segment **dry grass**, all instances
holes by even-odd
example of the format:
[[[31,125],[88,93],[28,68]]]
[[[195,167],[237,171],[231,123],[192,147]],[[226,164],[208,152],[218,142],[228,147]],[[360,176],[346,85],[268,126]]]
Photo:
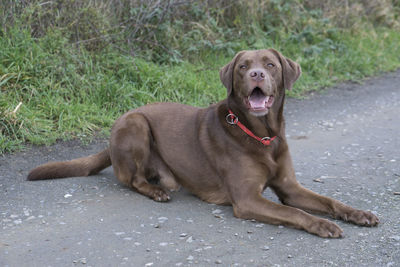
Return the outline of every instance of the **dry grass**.
[[[86,50],[98,51],[110,45],[132,55],[142,52],[155,61],[179,60],[182,56],[189,56],[196,50],[203,49],[194,42],[199,42],[204,49],[214,45],[219,41],[228,42],[240,38],[254,37],[256,27],[263,31],[271,33],[281,30],[291,32],[301,32],[303,28],[324,17],[332,27],[336,27],[356,30],[361,27],[376,26],[399,27],[400,23],[399,13],[400,9],[400,0],[329,0],[325,1],[309,0],[232,0],[162,0],[99,0],[95,1],[75,0],[55,0],[51,1],[35,0],[27,1],[1,0],[2,30],[6,31],[17,20],[21,20],[34,37],[41,37],[52,31],[59,31],[77,47],[84,46]]]
[[[392,27],[399,27],[400,23],[398,15],[399,16],[400,1],[386,0],[327,0],[325,1],[309,0],[304,1],[304,6],[311,9],[319,9],[323,11],[324,17],[331,19],[337,26],[347,28],[359,27],[362,22],[366,20],[373,24],[378,25],[376,24]]]

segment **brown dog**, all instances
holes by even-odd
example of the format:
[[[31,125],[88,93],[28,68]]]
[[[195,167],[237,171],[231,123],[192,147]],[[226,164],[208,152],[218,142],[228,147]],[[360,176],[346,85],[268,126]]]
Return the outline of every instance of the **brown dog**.
[[[285,126],[283,110],[286,89],[290,90],[301,73],[299,65],[272,49],[268,50],[246,51],[239,52],[220,72],[220,79],[227,89],[228,98],[205,109],[173,103],[159,103],[144,106],[126,113],[117,120],[112,129],[109,148],[95,155],[64,162],[47,163],[32,170],[27,177],[31,180],[93,175],[112,164],[116,175],[120,181],[141,193],[157,201],[166,201],[170,199],[166,189],[175,190],[181,185],[203,200],[211,203],[232,205],[235,216],[246,219],[255,219],[266,223],[284,225],[304,230],[322,237],[341,237],[342,229],[334,223],[311,215],[305,211],[329,215],[335,218],[365,226],[375,226],[380,221],[374,214],[349,207],[338,201],[317,194],[302,187],[296,180],[294,171],[285,136]],[[261,194],[267,186],[272,188],[284,205],[277,204],[264,198]],[[151,178],[159,179],[160,186],[147,182]]]

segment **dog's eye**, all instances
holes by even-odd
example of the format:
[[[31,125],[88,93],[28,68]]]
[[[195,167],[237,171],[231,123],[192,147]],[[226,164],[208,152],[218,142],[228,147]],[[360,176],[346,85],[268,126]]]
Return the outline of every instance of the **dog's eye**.
[[[266,63],[266,66],[271,68],[276,66],[272,63],[268,63],[267,65]]]
[[[240,67],[239,65],[240,69],[246,69],[247,67],[247,65],[240,65]]]

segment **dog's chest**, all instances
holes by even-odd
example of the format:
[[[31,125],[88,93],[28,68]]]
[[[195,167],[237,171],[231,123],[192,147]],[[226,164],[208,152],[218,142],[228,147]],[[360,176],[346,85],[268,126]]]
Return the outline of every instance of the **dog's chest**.
[[[278,160],[277,152],[279,148],[279,144],[272,144],[269,146],[261,146],[261,148],[257,149],[257,152],[254,152],[253,156],[251,157],[254,162],[254,166],[253,168],[257,170],[264,178],[262,182],[265,187],[271,179],[276,176],[278,168],[277,158]]]

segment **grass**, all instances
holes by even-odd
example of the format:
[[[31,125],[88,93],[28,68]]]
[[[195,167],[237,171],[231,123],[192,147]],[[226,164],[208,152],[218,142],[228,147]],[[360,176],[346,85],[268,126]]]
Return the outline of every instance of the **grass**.
[[[300,57],[296,58],[297,62],[301,64],[303,72],[302,77],[296,85],[296,89],[291,96],[299,97],[308,91],[319,90],[331,86],[336,83],[348,80],[359,81],[367,77],[381,73],[394,70],[400,67],[400,47],[395,44],[400,42],[400,35],[398,31],[394,30],[380,29],[372,30],[355,35],[350,33],[341,33],[341,47],[335,51],[324,51],[320,53],[305,57]]]
[[[199,24],[182,35],[181,28],[169,22],[162,26],[171,34],[175,31],[174,36],[183,36],[182,39],[168,40],[174,43],[173,51],[181,51],[179,56],[147,48],[135,55],[121,52],[120,46],[110,45],[94,50],[73,44],[62,28],[52,27],[42,36],[34,36],[31,30],[17,24],[0,32],[0,154],[22,149],[26,144],[49,145],[56,141],[77,138],[86,141],[97,135],[107,136],[114,120],[128,110],[149,103],[160,101],[172,101],[198,106],[206,106],[224,98],[226,93],[219,79],[219,69],[231,59],[236,51],[243,49],[256,49],[273,47],[300,64],[304,73],[289,96],[300,97],[310,91],[319,90],[345,80],[361,80],[366,77],[400,68],[400,33],[397,28],[367,24],[363,28],[339,29],[320,16],[307,13],[299,23],[303,25],[294,31],[279,25],[266,29],[260,22],[249,25],[253,38],[232,38],[234,31],[232,27],[225,37],[216,20],[208,25]],[[285,5],[277,11],[292,16],[294,11]],[[203,39],[202,46],[197,44]]]
[[[78,53],[61,40],[60,43],[48,45],[48,40],[36,40],[27,33],[18,33],[13,35],[13,39],[0,38],[0,46],[4,49],[0,50],[0,82],[1,86],[0,105],[1,110],[0,125],[1,130],[0,149],[2,153],[20,149],[25,143],[40,144],[50,144],[59,139],[81,138],[85,139],[96,133],[107,134],[111,124],[121,113],[138,106],[157,101],[172,101],[204,106],[223,98],[224,90],[219,83],[217,64],[211,67],[203,64],[191,64],[187,62],[175,66],[159,65],[143,59],[125,56],[110,50],[100,55],[91,54],[83,50]],[[23,102],[17,112],[13,112],[19,102]]]

